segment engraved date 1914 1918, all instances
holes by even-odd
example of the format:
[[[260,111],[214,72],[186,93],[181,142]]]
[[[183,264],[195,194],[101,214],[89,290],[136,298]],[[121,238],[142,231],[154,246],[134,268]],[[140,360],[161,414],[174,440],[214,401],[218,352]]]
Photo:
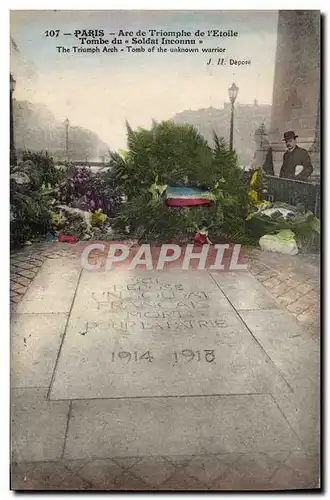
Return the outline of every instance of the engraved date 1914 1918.
[[[150,351],[144,352],[146,353],[140,354],[135,351],[133,353],[126,351],[121,351],[117,353],[113,352],[112,353],[112,362],[114,362],[119,359],[120,360],[126,360],[127,363],[131,361],[133,361],[137,362],[141,360],[146,360],[150,362],[154,359],[152,355],[151,356]]]
[[[202,360],[207,361],[205,362],[211,363],[215,361],[215,351],[213,350],[203,350],[202,352],[199,350],[194,351],[190,349],[184,349],[179,352],[173,352],[174,360],[174,364],[177,364],[180,360],[181,359],[188,361],[186,362],[191,362],[194,360],[198,362]]]
[[[209,363],[215,362],[215,351],[210,349],[201,351],[200,350],[184,349],[180,350],[182,351],[173,351],[172,356],[173,364],[175,365],[181,362],[192,362],[193,360],[197,362],[203,361]],[[147,361],[151,363],[154,359],[149,350],[141,354],[136,351],[132,352],[126,351],[120,351],[116,353],[112,351],[111,358],[111,362],[117,362],[124,361],[127,363],[132,362]]]

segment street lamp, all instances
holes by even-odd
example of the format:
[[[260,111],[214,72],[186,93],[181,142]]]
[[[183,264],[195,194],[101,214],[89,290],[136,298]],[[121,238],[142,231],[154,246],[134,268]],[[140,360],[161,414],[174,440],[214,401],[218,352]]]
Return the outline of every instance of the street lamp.
[[[13,94],[15,90],[16,84],[16,82],[12,74],[10,72],[10,165],[14,167],[17,163],[17,159],[15,147],[14,134],[13,108]]]
[[[232,152],[233,148],[233,135],[234,115],[234,104],[237,97],[238,92],[239,88],[234,84],[236,83],[232,83],[232,86],[228,89],[230,101],[231,103],[231,112],[230,131],[230,149]]]
[[[64,124],[65,122],[66,139],[66,161],[69,161],[69,122],[68,118],[66,118]]]

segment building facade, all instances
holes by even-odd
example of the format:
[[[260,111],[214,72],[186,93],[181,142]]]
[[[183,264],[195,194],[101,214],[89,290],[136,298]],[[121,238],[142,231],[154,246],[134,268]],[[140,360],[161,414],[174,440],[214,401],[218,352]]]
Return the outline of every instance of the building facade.
[[[320,128],[320,108],[321,104],[320,85],[321,39],[321,20],[320,11],[279,11],[277,44],[271,118],[269,133],[269,141],[273,149],[274,168],[277,176],[281,167],[285,144],[282,140],[284,131],[294,130],[299,137],[297,141],[300,146],[310,151],[315,176],[320,176],[320,150],[319,146]]]

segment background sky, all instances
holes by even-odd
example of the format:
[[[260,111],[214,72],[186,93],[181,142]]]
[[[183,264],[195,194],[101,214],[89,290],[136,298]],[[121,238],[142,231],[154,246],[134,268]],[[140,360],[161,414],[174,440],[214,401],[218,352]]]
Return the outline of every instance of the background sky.
[[[133,126],[149,127],[153,117],[156,121],[172,118],[177,112],[211,107],[221,108],[228,99],[228,88],[233,81],[239,86],[238,102],[248,104],[257,99],[259,103],[271,104],[272,96],[277,30],[277,11],[11,11],[11,34],[21,52],[11,57],[12,70],[17,80],[15,98],[45,104],[59,121],[68,117],[72,124],[92,130],[113,149],[124,147],[126,140],[125,119]],[[195,31],[213,29],[239,31],[238,38],[205,40],[203,47],[225,47],[227,57],[252,60],[251,66],[239,68],[235,67],[207,66],[209,55],[201,54],[130,54],[126,53],[76,54],[58,54],[55,47],[59,45],[71,46],[78,44],[74,37],[45,38],[44,32],[53,29],[59,29],[63,32],[71,32],[76,29],[103,29],[107,32],[115,32],[121,29],[134,31],[151,29]],[[214,60],[222,56],[215,53]]]

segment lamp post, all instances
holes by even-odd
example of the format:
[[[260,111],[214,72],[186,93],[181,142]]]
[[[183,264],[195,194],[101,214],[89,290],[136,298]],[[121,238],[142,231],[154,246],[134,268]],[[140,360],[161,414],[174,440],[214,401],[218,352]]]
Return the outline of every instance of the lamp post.
[[[230,101],[231,103],[231,112],[230,131],[230,149],[232,152],[233,148],[233,135],[234,115],[234,105],[238,92],[239,88],[234,84],[236,83],[232,83],[232,86],[228,89]]]
[[[17,163],[17,159],[15,147],[14,134],[13,108],[13,94],[15,90],[16,82],[12,74],[10,72],[10,165],[14,167]]]
[[[69,122],[68,118],[66,118],[64,124],[65,122],[65,130],[66,144],[65,148],[66,150],[66,160],[68,163],[69,159]]]

